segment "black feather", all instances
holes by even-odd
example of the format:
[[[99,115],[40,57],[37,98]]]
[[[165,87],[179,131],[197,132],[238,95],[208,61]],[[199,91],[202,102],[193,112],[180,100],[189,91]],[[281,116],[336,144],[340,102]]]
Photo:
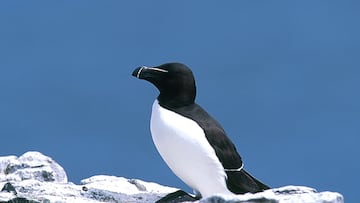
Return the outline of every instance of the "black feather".
[[[237,151],[235,146],[230,139],[229,139],[221,125],[210,115],[201,107],[198,104],[194,103],[190,105],[179,107],[170,107],[165,104],[160,103],[163,107],[175,112],[183,116],[193,120],[203,129],[206,137],[211,146],[213,147],[217,156],[225,169],[237,169],[241,167],[243,163],[241,157]],[[270,188],[256,179],[243,169],[240,171],[227,171],[227,186],[230,191],[237,194],[241,194],[249,192],[254,193],[259,192]]]

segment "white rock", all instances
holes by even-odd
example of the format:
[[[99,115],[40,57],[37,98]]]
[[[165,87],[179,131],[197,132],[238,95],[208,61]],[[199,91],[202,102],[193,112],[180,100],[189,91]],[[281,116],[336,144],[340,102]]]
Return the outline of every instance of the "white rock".
[[[122,177],[110,176],[100,175],[96,175],[98,176],[93,176],[89,178],[82,180],[81,183],[88,188],[92,188],[100,190],[106,190],[112,192],[122,193],[130,195],[142,193],[154,193],[165,194],[169,193],[174,192],[179,189],[159,185],[159,184],[144,181],[136,179],[127,179]]]
[[[6,171],[5,173],[7,166],[12,162],[16,162],[14,161],[18,158],[15,156],[3,156],[5,157],[0,157],[0,182],[2,181],[6,181]]]
[[[9,191],[5,190],[0,192],[0,202],[7,202],[11,200],[17,200],[24,198],[35,202],[58,203],[92,203],[109,202],[144,203],[153,203],[167,194],[176,191],[178,189],[136,179],[128,179],[121,177],[98,175],[82,180],[80,186],[67,181],[67,177],[63,168],[50,158],[38,152],[28,152],[19,157],[13,156],[0,157],[0,190],[6,183],[10,183],[12,187],[7,187]],[[227,203],[254,202],[289,203],[343,203],[344,201],[341,194],[332,192],[316,192],[316,190],[308,187],[296,186],[287,186],[279,188],[270,189],[260,193],[239,195],[217,195],[197,201],[197,203]],[[14,191],[13,186],[17,192]]]
[[[2,192],[0,192],[0,202],[7,202],[9,200],[16,198],[16,195],[12,193]]]
[[[174,192],[179,189],[163,186],[155,183],[147,182],[141,180],[135,179],[127,179],[122,177],[108,176],[102,175],[98,175],[82,180],[81,183],[83,186],[83,190],[82,195],[90,199],[96,199],[100,201],[111,200],[125,202],[154,202],[169,193]]]
[[[123,177],[107,176],[102,175],[100,176],[95,176],[81,181],[83,185],[76,185],[72,183],[43,182],[36,180],[25,180],[17,182],[13,182],[12,184],[16,189],[18,197],[23,197],[29,200],[33,200],[41,202],[86,202],[95,203],[106,202],[137,202],[152,203],[169,193],[178,190],[175,188],[166,187],[155,183],[150,183],[139,180],[122,178]],[[0,192],[0,201],[9,200],[14,197],[7,192],[5,197],[5,192]],[[1,188],[5,183],[3,184],[0,184]],[[4,199],[7,196],[9,199]]]
[[[21,157],[11,156],[3,157],[0,160],[0,181],[18,181],[30,179],[35,179],[41,181],[53,181],[61,183],[65,183],[68,181],[66,173],[62,167],[49,157],[44,155],[39,152],[31,152],[33,151],[24,153]]]
[[[197,203],[218,203],[222,202],[231,203],[265,202],[278,203],[345,203],[342,195],[338,193],[334,192],[322,192],[318,193],[315,189],[307,187],[301,186],[285,186],[280,188],[270,189],[263,192],[253,194],[249,193],[242,195],[237,195],[229,196],[219,195],[211,197],[197,201]]]

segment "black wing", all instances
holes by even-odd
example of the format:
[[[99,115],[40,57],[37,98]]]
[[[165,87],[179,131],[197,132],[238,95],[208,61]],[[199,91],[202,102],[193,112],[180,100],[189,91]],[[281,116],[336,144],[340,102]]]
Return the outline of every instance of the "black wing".
[[[225,169],[237,169],[241,167],[243,163],[241,157],[237,151],[235,146],[232,142],[227,136],[224,130],[220,124],[202,108],[196,104],[191,105],[178,108],[170,108],[177,113],[193,120],[198,123],[199,126],[203,128],[207,139],[210,144],[214,149],[217,156]],[[262,191],[270,188],[253,177],[243,169],[240,171],[226,171],[227,175],[227,185],[230,191],[237,194],[241,194],[249,192],[257,192]]]

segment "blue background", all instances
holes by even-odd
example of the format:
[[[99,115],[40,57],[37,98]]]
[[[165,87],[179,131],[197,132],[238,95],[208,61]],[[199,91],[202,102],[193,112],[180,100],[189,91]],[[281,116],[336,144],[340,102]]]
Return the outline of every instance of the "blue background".
[[[197,80],[198,94],[197,101],[221,123],[237,147],[245,162],[245,168],[256,177],[273,187],[288,185],[306,185],[321,191],[327,190],[342,192],[347,203],[359,200],[358,185],[359,180],[360,88],[360,5],[359,1],[334,1],[330,0],[304,1],[114,1],[0,1],[0,155],[21,154],[30,150],[39,151],[53,158],[64,167],[71,182],[79,183],[81,179],[98,174],[104,174],[143,179],[181,188],[191,192],[167,167],[158,154],[152,142],[149,129],[150,108],[158,92],[149,84],[131,77],[134,68],[141,65],[153,66],[168,62],[176,61],[185,63],[192,68]]]

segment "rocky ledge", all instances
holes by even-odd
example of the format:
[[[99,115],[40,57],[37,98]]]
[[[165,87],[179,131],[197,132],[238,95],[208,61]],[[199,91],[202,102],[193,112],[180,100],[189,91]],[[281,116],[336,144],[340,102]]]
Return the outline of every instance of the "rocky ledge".
[[[147,182],[136,179],[129,179],[121,177],[98,175],[82,180],[79,185],[69,182],[66,173],[64,169],[52,159],[38,152],[28,152],[19,157],[13,156],[0,157],[0,188],[2,188],[0,194],[0,202],[37,203],[66,203],[70,202],[83,203],[117,202],[140,203],[152,203],[166,195],[180,189],[160,185],[156,183]],[[286,187],[277,188],[254,194],[250,194],[226,196],[215,196],[197,201],[199,203],[239,203],[243,202],[252,203],[260,202],[279,203],[344,203],[343,196],[335,192],[318,192],[314,189],[308,187],[298,186],[284,186]]]

